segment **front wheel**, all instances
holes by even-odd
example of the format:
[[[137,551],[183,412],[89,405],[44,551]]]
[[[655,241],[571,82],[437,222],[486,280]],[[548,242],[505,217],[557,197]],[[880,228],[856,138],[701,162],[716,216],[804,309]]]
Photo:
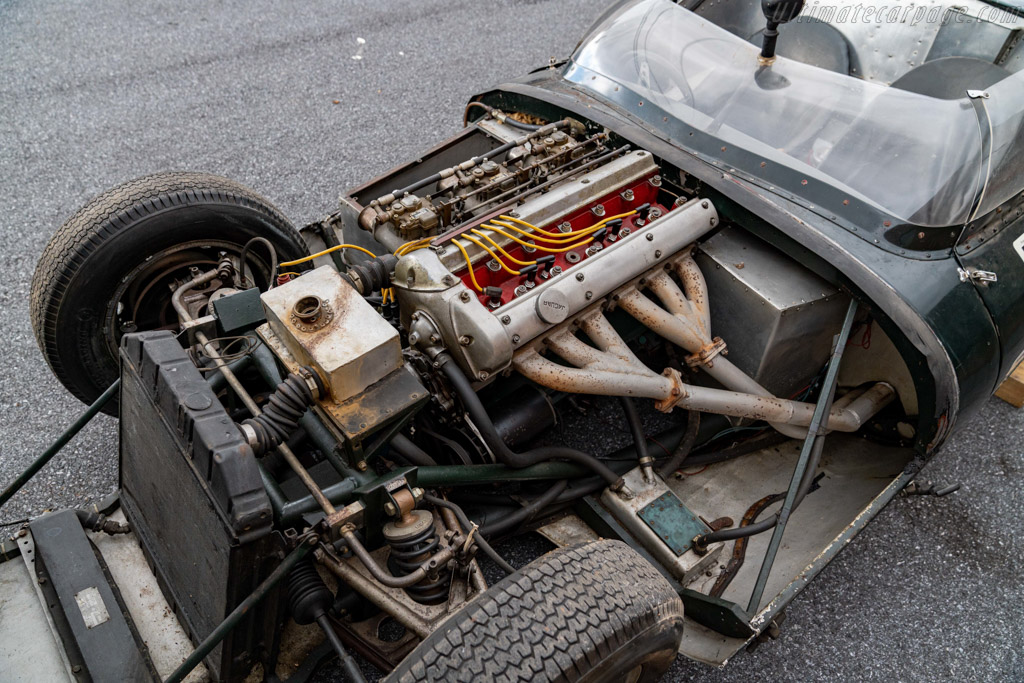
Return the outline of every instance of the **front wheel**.
[[[506,681],[612,683],[648,683],[658,680],[674,659],[683,632],[683,606],[677,594],[659,572],[624,543],[617,541],[598,541],[550,552],[498,583],[439,626],[402,661],[387,680],[393,683],[468,681]]]
[[[238,183],[214,175],[169,171],[132,180],[99,195],[66,221],[51,239],[40,258],[32,282],[30,304],[32,325],[38,344],[55,375],[71,393],[90,404],[118,377],[118,352],[121,336],[127,332],[178,328],[178,319],[169,301],[174,287],[191,279],[196,272],[214,269],[223,251],[235,257],[252,237],[264,237],[274,244],[282,260],[300,257],[307,250],[298,232],[270,202]],[[273,271],[264,250],[256,246],[247,261],[254,280],[266,287]],[[116,415],[116,403],[110,402],[105,411]]]

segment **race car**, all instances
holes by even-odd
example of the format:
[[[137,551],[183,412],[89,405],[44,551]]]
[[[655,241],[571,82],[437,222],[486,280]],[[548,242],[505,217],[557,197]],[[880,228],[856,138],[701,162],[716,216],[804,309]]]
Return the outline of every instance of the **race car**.
[[[354,652],[396,681],[655,681],[679,654],[716,665],[777,630],[787,604],[903,489],[943,496],[954,489],[915,481],[918,471],[1024,356],[1023,50],[1014,27],[1020,11],[972,0],[950,10],[926,3],[871,23],[847,21],[853,2],[824,8],[791,1],[631,0],[608,8],[568,58],[471,98],[460,132],[410,161],[348,192],[328,217],[297,230],[271,202],[230,179],[175,171],[131,180],[95,198],[59,228],[36,267],[30,305],[38,344],[57,378],[90,409],[0,497],[1,506],[97,412],[119,416],[119,489],[104,505],[34,518],[0,549],[0,574],[19,579],[25,622],[0,621],[0,642],[47,680],[305,680],[335,656],[344,677],[363,680]],[[491,542],[536,533],[555,547],[516,569]],[[53,639],[30,637],[29,622],[53,632]],[[631,446],[609,447],[615,432],[629,433]]]

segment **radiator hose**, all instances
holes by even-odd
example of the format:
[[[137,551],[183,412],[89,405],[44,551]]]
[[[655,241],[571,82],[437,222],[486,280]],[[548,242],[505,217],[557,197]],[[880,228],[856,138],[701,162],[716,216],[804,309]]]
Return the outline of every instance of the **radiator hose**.
[[[490,417],[466,376],[447,353],[440,353],[435,360],[461,400],[484,442],[498,460],[513,468],[523,468],[541,462],[558,459],[563,459],[588,467],[605,480],[613,491],[619,491],[624,485],[622,478],[596,457],[568,447],[549,446],[532,449],[521,453],[511,450],[499,435]]]
[[[241,423],[254,453],[259,456],[275,448],[286,440],[298,427],[298,421],[319,395],[326,393],[317,373],[309,367],[304,369],[314,380],[317,390],[316,395],[306,379],[297,373],[291,373],[277,386],[260,415],[248,418]]]

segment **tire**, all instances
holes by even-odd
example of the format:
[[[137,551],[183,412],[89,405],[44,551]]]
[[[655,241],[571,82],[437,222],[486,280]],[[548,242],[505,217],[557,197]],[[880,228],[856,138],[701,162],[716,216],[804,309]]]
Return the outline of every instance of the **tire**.
[[[238,183],[213,175],[182,172],[164,172],[129,181],[94,198],[61,226],[43,251],[33,277],[30,300],[32,326],[40,348],[57,379],[80,400],[90,404],[119,376],[118,349],[123,333],[153,329],[177,329],[177,318],[170,306],[170,283],[179,282],[190,267],[213,268],[221,251],[237,254],[251,237],[264,236],[274,244],[281,260],[298,258],[307,252],[302,238],[281,212],[265,199]],[[254,278],[267,283],[271,269],[262,247],[256,245],[254,258],[247,259]],[[104,412],[117,415],[116,402],[110,402]]]
[[[393,683],[468,681],[507,681],[608,683],[657,681],[673,661],[683,632],[683,606],[677,594],[659,572],[624,543],[617,541],[599,541],[550,552],[498,583],[438,627],[399,664],[387,680]]]

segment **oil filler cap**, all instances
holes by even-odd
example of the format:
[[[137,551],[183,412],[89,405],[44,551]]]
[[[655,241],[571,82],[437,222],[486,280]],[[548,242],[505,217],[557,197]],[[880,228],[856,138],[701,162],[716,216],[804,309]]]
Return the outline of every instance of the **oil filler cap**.
[[[568,316],[569,312],[569,306],[568,301],[564,293],[557,289],[548,289],[541,292],[538,297],[536,306],[538,316],[545,322],[551,324],[555,324],[563,322]]]

